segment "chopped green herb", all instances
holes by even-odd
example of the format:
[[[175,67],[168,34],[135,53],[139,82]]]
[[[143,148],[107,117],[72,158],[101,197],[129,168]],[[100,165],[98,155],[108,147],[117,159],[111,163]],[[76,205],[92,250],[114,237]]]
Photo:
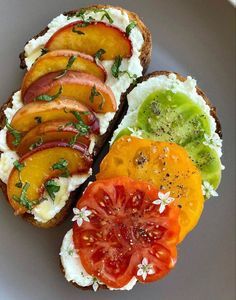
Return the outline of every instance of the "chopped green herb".
[[[35,100],[44,101],[50,102],[51,101],[57,98],[61,95],[62,91],[62,87],[61,85],[58,91],[55,95],[51,95],[43,94],[36,97]]]
[[[21,205],[27,208],[27,210],[32,210],[33,206],[37,204],[39,202],[37,201],[31,201],[31,200],[27,198],[26,194],[28,189],[30,186],[31,185],[27,182],[26,182],[23,187],[21,193],[20,197],[15,195],[13,195],[13,200],[17,202]]]
[[[127,76],[131,79],[133,79],[133,82],[131,83],[135,83],[137,78],[137,75],[135,74],[131,74],[126,70],[122,70],[121,72],[120,67],[122,62],[122,58],[120,56],[116,56],[118,57],[115,57],[115,60],[112,66],[111,70],[112,74],[115,78],[119,78],[119,76],[124,74],[129,75]]]
[[[69,144],[70,146],[74,146],[77,141],[78,137],[82,135],[79,133],[78,133],[76,134],[70,139]]]
[[[136,24],[137,25],[135,21],[131,21],[130,23],[126,28],[126,33],[128,37],[130,34],[130,33],[135,26],[136,28]]]
[[[16,130],[12,127],[11,126],[7,119],[6,120],[6,127],[10,133],[14,138],[14,141],[12,142],[14,146],[18,146],[21,140],[21,132],[20,132]]]
[[[64,177],[69,177],[70,175],[69,171],[67,167],[68,167],[68,161],[64,159],[60,159],[57,163],[53,164],[52,169],[55,170],[61,170],[62,172],[63,173],[59,176]]]
[[[34,118],[37,124],[43,123],[42,122],[42,118],[39,116],[37,116]]]
[[[132,83],[135,84],[137,79],[137,75],[135,74],[131,74],[126,70],[124,71],[120,71],[119,74],[120,75],[126,74],[130,79],[133,79]]]
[[[103,97],[101,102],[98,107],[100,111],[101,110],[102,110],[105,103],[105,101],[104,97]]]
[[[121,56],[117,56],[116,55],[115,60],[113,64],[111,69],[112,75],[116,78],[118,78],[120,73],[120,70],[119,69],[121,65],[122,60]]]
[[[57,163],[53,164],[52,169],[53,167],[53,170],[59,169],[60,170],[67,168],[68,164],[68,161],[64,159],[60,159]]]
[[[99,59],[99,61],[104,53],[105,55],[106,51],[105,50],[101,48],[102,49],[100,49],[95,53],[94,57],[95,59]]]
[[[13,162],[14,167],[20,172],[22,171],[25,166],[24,163],[21,163],[17,160]]]
[[[76,29],[77,27],[78,26],[74,26],[72,29],[72,32],[76,33],[80,35],[85,35],[85,33],[81,31]]]
[[[42,145],[43,144],[43,140],[41,136],[37,141],[36,139],[36,142],[32,144],[31,145],[29,148],[29,150],[32,150]]]
[[[102,17],[101,18],[102,21],[104,18],[108,18],[107,19],[111,25],[113,22],[114,22],[109,13],[104,9],[98,9],[94,8],[96,9],[90,9],[95,13],[99,12],[103,13]]]
[[[73,123],[73,125],[81,135],[87,135],[89,132],[90,127],[89,126],[85,124],[80,115],[77,111],[71,111],[71,113],[75,116],[78,121],[77,123]]]
[[[67,72],[72,66],[77,57],[78,56],[71,56],[69,59],[67,64],[65,70],[62,71],[58,76],[54,78],[54,80],[58,79],[64,76]]]
[[[97,91],[95,84],[94,85],[91,90],[91,93],[89,99],[92,104],[94,101],[94,97],[97,96],[101,96],[100,92]]]
[[[86,9],[82,8],[81,10],[80,8],[80,11],[76,13],[76,17],[82,17],[80,18],[84,19],[84,14],[86,13]]]
[[[44,185],[47,192],[50,197],[54,202],[55,199],[55,193],[56,193],[60,190],[60,186],[53,180],[48,180]]]
[[[50,51],[46,48],[41,48],[41,56],[49,52]]]
[[[18,182],[14,185],[19,188],[22,188],[22,184],[23,185],[21,181]]]

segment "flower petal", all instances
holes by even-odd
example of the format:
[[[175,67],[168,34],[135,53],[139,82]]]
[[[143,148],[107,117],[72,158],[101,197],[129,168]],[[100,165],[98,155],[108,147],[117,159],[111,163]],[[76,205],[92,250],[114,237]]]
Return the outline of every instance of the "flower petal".
[[[161,204],[159,210],[160,213],[164,212],[165,208],[165,205],[163,204]]]
[[[147,274],[147,272],[143,272],[142,278],[144,279],[142,280],[146,280]]]
[[[145,266],[149,265],[148,264],[148,262],[147,258],[144,257],[142,261],[142,265]]]
[[[79,227],[81,226],[83,222],[82,218],[77,218],[77,223]]]
[[[156,201],[155,199],[152,203],[156,205],[158,205],[162,203],[162,201],[158,199]]]
[[[141,267],[137,272],[137,276],[142,276],[143,274],[143,269]]]
[[[77,208],[73,208],[73,212],[75,215],[80,213],[80,210]]]

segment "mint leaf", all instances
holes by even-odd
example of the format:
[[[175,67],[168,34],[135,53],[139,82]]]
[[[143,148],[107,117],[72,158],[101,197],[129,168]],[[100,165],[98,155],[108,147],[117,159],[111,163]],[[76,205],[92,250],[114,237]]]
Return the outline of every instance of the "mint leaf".
[[[112,75],[116,78],[118,78],[120,73],[120,70],[119,69],[121,65],[122,60],[121,56],[116,56],[113,64],[111,69]]]
[[[56,193],[60,190],[60,186],[53,180],[48,180],[44,185],[45,188],[48,194],[53,201],[55,200],[55,193]]]
[[[57,98],[61,95],[62,91],[62,86],[61,86],[58,91],[55,95],[51,95],[43,94],[36,97],[35,100],[44,101],[50,102],[51,101]]]
[[[94,58],[97,59],[101,60],[102,55],[106,53],[106,51],[105,50],[101,48],[102,49],[100,49],[95,53]]]
[[[22,171],[25,166],[24,163],[21,163],[17,160],[13,162],[14,167],[20,172]]]
[[[135,26],[136,28],[136,24],[137,25],[135,21],[131,21],[130,23],[126,28],[126,33],[128,37],[130,34],[130,33]]]
[[[64,76],[67,72],[72,66],[74,62],[77,58],[77,56],[71,56],[69,59],[67,64],[65,70],[62,71],[59,75],[54,78],[54,80],[58,79]]]
[[[27,210],[32,210],[33,206],[34,206],[40,202],[38,201],[32,201],[28,199],[26,195],[27,191],[30,186],[31,185],[27,182],[26,182],[23,187],[21,193],[21,195],[19,196],[13,195],[13,200],[17,202],[21,205],[25,207],[26,207]]]
[[[62,172],[63,173],[59,176],[64,177],[69,177],[70,175],[69,171],[67,167],[68,167],[68,161],[62,158],[63,159],[60,159],[57,163],[53,164],[52,169],[55,170],[61,170]]]
[[[11,126],[7,119],[6,120],[6,127],[10,133],[14,138],[14,141],[12,142],[14,146],[18,146],[20,143],[22,136],[21,137],[21,132],[18,131],[12,127]]]
[[[32,144],[31,145],[29,148],[29,150],[32,150],[42,145],[43,144],[43,140],[41,136],[37,141],[36,139],[36,142]]]

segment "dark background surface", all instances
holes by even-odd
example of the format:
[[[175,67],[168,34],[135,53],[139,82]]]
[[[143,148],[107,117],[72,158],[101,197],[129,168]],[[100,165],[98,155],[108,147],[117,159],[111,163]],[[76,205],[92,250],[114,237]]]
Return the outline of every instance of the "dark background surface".
[[[186,75],[190,74],[197,79],[200,86],[207,94],[217,108],[223,129],[224,149],[223,163],[226,167],[219,190],[219,197],[211,199],[206,203],[204,212],[198,226],[179,247],[179,260],[176,267],[169,276],[159,282],[148,285],[137,285],[131,292],[83,291],[75,288],[66,282],[59,269],[59,249],[63,236],[71,225],[69,221],[55,229],[41,230],[33,227],[13,215],[12,210],[1,193],[0,210],[0,300],[25,299],[40,300],[63,299],[106,300],[110,299],[161,300],[231,300],[235,299],[235,150],[235,9],[225,0],[174,0],[156,1],[146,0],[144,1],[110,1],[105,3],[121,5],[138,13],[150,28],[153,38],[153,55],[149,71],[158,70],[173,70]],[[65,11],[95,3],[97,1],[49,0],[0,0],[0,99],[2,104],[13,91],[19,88],[23,73],[19,68],[18,53],[22,51],[25,42],[42,29],[52,18]]]

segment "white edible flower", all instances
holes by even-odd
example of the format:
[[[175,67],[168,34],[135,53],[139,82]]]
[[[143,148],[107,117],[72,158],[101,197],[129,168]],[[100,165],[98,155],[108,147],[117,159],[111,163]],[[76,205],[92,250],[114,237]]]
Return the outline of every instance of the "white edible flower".
[[[214,132],[211,136],[210,136],[206,134],[204,134],[204,137],[205,141],[203,141],[203,144],[208,146],[212,148],[217,152],[220,157],[222,156],[222,141],[218,134]]]
[[[92,287],[95,292],[96,292],[99,286],[99,283],[97,278],[95,277],[93,277],[93,282]]]
[[[83,207],[81,210],[77,208],[73,208],[73,212],[75,215],[72,220],[73,221],[77,221],[78,226],[80,227],[82,225],[83,221],[89,222],[90,221],[88,217],[88,216],[92,214],[93,213],[89,210],[87,210],[87,207]]]
[[[138,276],[142,276],[143,280],[146,280],[147,275],[151,275],[155,273],[154,269],[153,268],[152,264],[148,264],[148,262],[147,258],[143,258],[141,264],[138,265],[137,277]]]
[[[130,131],[131,131],[131,136],[139,138],[142,138],[143,132],[142,130],[133,128],[131,127],[126,128]]]
[[[165,193],[159,192],[158,193],[158,199],[153,201],[153,204],[158,205],[160,205],[159,212],[161,213],[165,210],[165,206],[171,203],[174,199],[175,198],[170,197],[170,191]]]
[[[208,199],[212,196],[215,197],[219,196],[218,195],[218,194],[214,189],[212,185],[207,181],[203,181],[202,188],[203,195]]]

